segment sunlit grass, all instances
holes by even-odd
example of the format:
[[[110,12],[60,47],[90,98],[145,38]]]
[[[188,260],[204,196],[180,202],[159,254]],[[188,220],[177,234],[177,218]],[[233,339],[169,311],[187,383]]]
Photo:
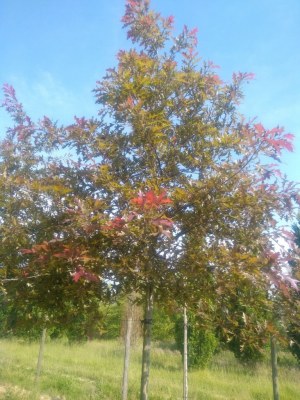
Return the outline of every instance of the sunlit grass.
[[[35,371],[38,352],[38,343],[28,343],[15,340],[1,340],[0,345],[0,399],[21,400],[29,400],[59,398],[69,400],[117,400],[121,398],[121,391],[123,356],[123,344],[118,341],[96,341],[78,345],[69,345],[60,341],[56,342],[47,341],[45,348],[42,372],[38,386],[35,382]],[[225,352],[216,356],[209,368],[202,370],[197,370],[189,372],[189,400],[272,400],[271,370],[268,361],[251,368],[242,365],[235,360],[231,353]],[[150,400],[160,400],[167,399],[171,400],[182,399],[182,375],[181,358],[179,353],[168,348],[161,348],[158,344],[153,346],[149,389],[150,393]],[[281,400],[293,400],[300,399],[300,370],[293,358],[289,354],[281,356],[280,377],[280,388]],[[138,399],[140,376],[141,350],[140,346],[136,346],[132,350],[129,379],[129,393],[128,400],[134,400]]]

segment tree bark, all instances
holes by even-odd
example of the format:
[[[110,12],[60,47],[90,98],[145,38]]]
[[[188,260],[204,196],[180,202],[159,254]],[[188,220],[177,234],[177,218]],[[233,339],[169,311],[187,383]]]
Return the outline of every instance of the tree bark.
[[[152,286],[149,284],[147,288],[146,297],[145,311],[143,323],[143,341],[142,364],[142,370],[141,383],[140,396],[140,400],[148,400],[148,389],[150,366],[150,361],[151,339],[152,320],[153,312],[153,293]]]
[[[183,400],[187,400],[188,398],[188,325],[187,312],[186,307],[184,307],[183,312],[183,324],[184,332],[183,353]]]
[[[271,336],[271,354],[272,374],[273,392],[273,396],[274,400],[279,400],[279,394],[278,377],[277,358],[277,347],[276,338],[275,336]]]
[[[132,333],[133,313],[133,309],[132,311],[133,306],[131,296],[129,296],[128,301],[129,311],[127,314],[125,342],[124,367],[123,370],[122,395],[122,400],[127,400],[128,391],[128,387],[129,365],[130,358],[131,338]]]
[[[37,364],[36,370],[35,383],[37,383],[39,379],[42,367],[42,363],[43,359],[44,348],[46,336],[46,328],[44,328],[42,332],[42,334],[40,342],[39,352]]]

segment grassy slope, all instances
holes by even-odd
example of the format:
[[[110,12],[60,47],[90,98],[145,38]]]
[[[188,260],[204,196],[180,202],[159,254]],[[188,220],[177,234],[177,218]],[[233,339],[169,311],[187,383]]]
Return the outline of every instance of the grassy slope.
[[[34,383],[34,375],[38,351],[38,344],[31,344],[2,340],[0,344],[0,399],[13,400],[17,399],[28,400],[40,399],[40,393],[45,393],[51,396],[59,395],[67,400],[120,400],[120,391],[122,376],[123,352],[123,345],[116,341],[93,342],[82,345],[69,346],[61,342],[47,342],[45,349],[43,371],[38,388]],[[243,367],[228,353],[217,355],[210,368],[200,371],[192,371],[189,375],[189,400],[272,400],[272,394],[270,376],[271,372],[268,364],[261,364],[254,369]],[[170,350],[153,347],[152,364],[150,379],[150,400],[156,400],[165,399],[174,400],[182,398],[182,382],[181,359],[179,354]],[[300,370],[289,356],[283,356],[280,371],[280,388],[281,400],[293,400],[300,399]],[[140,372],[140,348],[133,348],[131,361],[129,389],[129,400],[138,400]],[[7,388],[5,394],[3,387]]]

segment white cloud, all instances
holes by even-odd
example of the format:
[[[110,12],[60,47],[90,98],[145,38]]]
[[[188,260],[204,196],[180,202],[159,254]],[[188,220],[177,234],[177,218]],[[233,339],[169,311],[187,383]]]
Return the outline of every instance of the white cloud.
[[[56,80],[54,78],[49,72],[42,72],[37,82],[34,82],[32,92],[33,92],[33,96],[43,103],[45,104],[45,106],[51,110],[57,110],[58,107],[68,109],[69,104],[71,104],[73,100],[74,102],[72,94],[65,89],[63,85]]]
[[[45,115],[54,120],[58,120],[61,124],[72,122],[74,115],[83,116],[90,116],[96,114],[96,109],[91,91],[86,88],[80,88],[72,89],[67,87],[58,80],[53,74],[48,71],[41,71],[37,76],[32,79],[25,79],[24,77],[14,75],[9,78],[9,82],[15,89],[18,100],[22,103],[26,112],[34,120],[41,118]],[[10,124],[5,111],[0,109],[0,132]]]

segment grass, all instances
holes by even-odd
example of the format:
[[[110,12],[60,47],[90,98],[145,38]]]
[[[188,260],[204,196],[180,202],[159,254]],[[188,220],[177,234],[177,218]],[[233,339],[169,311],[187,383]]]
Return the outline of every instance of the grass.
[[[77,400],[116,400],[120,399],[123,359],[123,345],[117,341],[95,341],[80,345],[69,345],[61,341],[47,342],[45,347],[42,373],[38,385],[34,383],[35,370],[38,352],[38,343],[28,343],[15,340],[0,340],[0,399],[11,400],[49,400],[54,399]],[[262,363],[255,368],[243,366],[235,360],[231,353],[225,352],[217,355],[209,367],[203,370],[197,370],[189,372],[189,400],[272,400],[272,390],[270,366],[268,362]],[[149,388],[150,400],[171,400],[182,399],[182,375],[181,358],[179,353],[164,346],[164,349],[157,344],[153,346]],[[293,400],[300,399],[300,370],[292,356],[284,353],[280,358],[281,362],[279,369],[280,391],[281,400]],[[129,391],[128,400],[138,400],[141,357],[141,350],[138,346],[132,349],[129,382]]]

